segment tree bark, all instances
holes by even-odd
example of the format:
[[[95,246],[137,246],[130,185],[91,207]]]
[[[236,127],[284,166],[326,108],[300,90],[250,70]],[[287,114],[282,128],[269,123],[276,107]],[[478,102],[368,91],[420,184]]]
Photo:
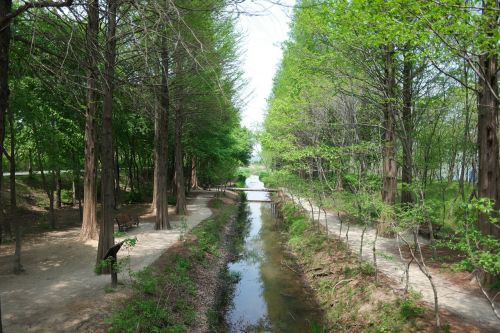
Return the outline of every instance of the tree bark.
[[[128,179],[128,183],[130,191],[130,192],[134,192],[135,191],[133,175],[132,155],[132,149],[130,149],[127,157],[127,161]],[[131,144],[130,147],[132,146]]]
[[[198,190],[200,187],[198,178],[197,173],[197,165],[196,160],[193,156],[192,160],[191,171],[191,189],[194,190]]]
[[[47,190],[47,194],[49,199],[49,213],[50,219],[51,229],[55,229],[56,227],[56,222],[54,206],[54,192],[51,185],[47,185],[50,189]],[[55,177],[52,174],[52,179],[53,181]]]
[[[186,206],[185,183],[184,175],[183,156],[182,131],[182,110],[181,103],[182,102],[178,101],[175,109],[176,113],[175,122],[175,166],[176,194],[177,198],[176,203],[176,214],[186,215]]]
[[[102,157],[102,174],[101,178],[102,186],[102,219],[99,238],[97,258],[97,262],[102,260],[107,252],[114,244],[114,223],[113,216],[114,194],[114,161],[112,127],[113,97],[114,91],[114,80],[116,56],[116,36],[117,14],[117,0],[108,0],[107,5],[107,15],[108,23],[106,41],[104,78],[104,95],[103,108],[102,131],[102,145],[101,149]],[[102,273],[110,273],[112,268],[108,266],[102,270]]]
[[[460,174],[459,183],[459,187],[462,200],[465,200],[465,177],[467,158],[468,148],[470,125],[469,99],[469,90],[465,87],[465,106],[464,104],[465,120],[463,137],[462,148],[462,153]],[[466,87],[468,86],[468,68],[464,59],[464,82]]]
[[[8,72],[9,68],[9,52],[11,35],[10,26],[8,25],[1,29],[0,30],[0,176],[0,192],[3,184],[3,155],[5,132],[5,123],[9,94],[10,93],[8,84],[9,80]],[[0,18],[8,15],[12,10],[12,0],[4,0],[0,2]],[[3,208],[5,206],[1,195],[0,197],[0,224],[5,226],[7,229]]]
[[[32,177],[33,179],[33,162],[32,151],[33,150],[29,149],[28,154],[29,163],[28,170],[30,180]]]
[[[413,142],[414,130],[412,113],[413,95],[413,75],[412,71],[413,65],[410,60],[405,60],[403,66],[403,90],[402,88],[403,98],[402,116],[403,124],[403,134],[401,138],[403,153],[402,178],[402,183],[403,183],[401,195],[401,204],[410,204],[414,202],[414,198],[412,190],[408,188],[412,185],[413,177],[412,169],[413,171]]]
[[[15,173],[16,169],[15,158],[15,140],[14,117],[14,111],[11,109],[9,113],[10,131],[10,197],[10,206],[11,213],[14,213],[17,207],[16,196],[16,178]],[[24,270],[21,261],[22,235],[21,231],[20,220],[15,221],[15,238],[14,269],[13,267],[14,274],[21,274]],[[10,232],[10,223],[9,224],[8,228]]]
[[[114,208],[118,210],[120,203],[120,167],[119,160],[118,145],[116,145],[115,148],[115,169],[114,198]]]
[[[42,157],[39,150],[37,154],[38,163],[38,167],[42,180],[43,187],[49,200],[49,213],[51,228],[55,230],[56,222],[54,208],[54,187],[55,179],[53,171],[50,183],[47,179],[43,166]]]
[[[10,154],[9,158],[10,166],[10,207],[13,213],[16,209],[17,205],[16,200],[16,178],[15,171],[16,173],[15,152],[15,140],[14,117],[14,111],[11,109],[9,113],[10,135]]]
[[[85,119],[85,152],[83,192],[83,207],[82,228],[80,234],[80,240],[86,240],[97,238],[97,226],[96,203],[97,192],[96,185],[96,121],[97,103],[98,53],[99,8],[99,0],[88,0],[87,7],[88,18],[86,48],[88,55],[87,88],[87,105]]]
[[[177,91],[178,93],[176,97],[175,110],[175,171],[176,203],[176,213],[182,215],[186,215],[186,202],[185,185],[183,161],[182,126],[183,128],[182,92],[180,86]],[[182,61],[178,55],[176,58],[176,65],[177,77],[182,73]]]
[[[489,52],[480,56],[480,60],[484,76],[479,78],[479,84],[480,90],[478,96],[478,138],[479,160],[478,185],[478,193],[479,197],[484,197],[496,200],[495,207],[496,211],[500,209],[500,176],[499,153],[498,130],[498,118],[499,102],[497,97],[499,92],[498,81],[498,57]],[[484,234],[500,236],[500,230],[490,223],[485,216],[480,216],[479,227]]]
[[[57,169],[56,172],[56,208],[60,209],[62,206],[62,186],[61,173],[60,169]]]
[[[155,158],[154,180],[155,194],[154,201],[156,213],[155,230],[171,229],[168,214],[168,177],[167,173],[168,165],[168,134],[169,102],[168,76],[169,64],[169,57],[166,38],[164,36],[162,39],[161,64],[161,70],[162,74],[161,85],[159,95],[159,102],[155,110],[155,148],[154,152]]]
[[[397,171],[395,155],[395,123],[394,119],[395,87],[394,45],[387,45],[385,52],[385,82],[384,123],[384,132],[383,155],[383,186],[382,197],[383,201],[390,204],[394,204],[396,199],[396,173]]]
[[[77,201],[77,197],[76,192],[77,190],[76,181],[73,177],[72,184],[72,206],[76,206],[75,205]]]

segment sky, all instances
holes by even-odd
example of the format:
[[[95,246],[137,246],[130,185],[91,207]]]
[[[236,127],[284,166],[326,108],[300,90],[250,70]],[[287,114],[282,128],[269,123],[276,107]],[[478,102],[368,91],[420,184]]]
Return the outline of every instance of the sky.
[[[243,14],[238,18],[237,29],[242,35],[241,49],[244,75],[248,83],[246,90],[241,93],[246,103],[242,111],[242,125],[250,129],[258,129],[263,122],[267,105],[267,101],[272,89],[273,79],[282,57],[282,43],[287,40],[292,9],[295,0],[247,0],[242,7],[249,13],[260,13],[256,15],[247,15]],[[275,5],[276,1],[286,6]]]

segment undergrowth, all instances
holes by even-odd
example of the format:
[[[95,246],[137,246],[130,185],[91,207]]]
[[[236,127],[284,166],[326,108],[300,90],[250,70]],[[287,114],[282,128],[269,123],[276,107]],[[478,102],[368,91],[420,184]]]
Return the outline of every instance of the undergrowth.
[[[109,332],[153,332],[176,333],[184,332],[193,324],[196,317],[196,299],[197,287],[194,274],[195,268],[200,265],[205,268],[219,255],[222,244],[222,230],[236,212],[237,206],[224,206],[216,203],[218,210],[214,216],[193,229],[190,237],[180,245],[175,254],[169,261],[165,269],[161,270],[152,267],[148,267],[138,272],[131,274],[132,284],[134,295],[123,304],[107,321],[109,325]]]
[[[336,332],[407,332],[428,331],[432,325],[427,325],[429,321],[424,319],[427,309],[419,304],[419,295],[412,293],[405,295],[396,294],[390,289],[375,282],[375,269],[370,262],[359,262],[358,257],[350,253],[346,245],[340,240],[327,237],[309,222],[308,218],[292,204],[286,203],[281,206],[290,249],[295,253],[306,274],[306,277],[316,291],[316,296],[324,311],[329,331]]]

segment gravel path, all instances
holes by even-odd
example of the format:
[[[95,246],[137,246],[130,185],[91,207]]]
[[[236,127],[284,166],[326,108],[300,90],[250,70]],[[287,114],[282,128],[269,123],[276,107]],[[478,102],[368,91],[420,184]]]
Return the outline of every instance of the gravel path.
[[[483,297],[479,297],[474,293],[461,287],[448,280],[443,276],[434,271],[432,275],[437,290],[440,307],[445,308],[452,313],[492,330],[500,332],[500,321],[494,314],[488,301]],[[397,288],[404,288],[404,268],[407,263],[393,253],[398,253],[397,239],[378,237],[377,242],[377,257],[378,269],[387,276],[393,279]],[[434,298],[431,286],[426,276],[421,272],[415,263],[410,268],[410,276],[409,283],[411,288],[421,293],[424,301],[432,305],[434,304]],[[375,237],[375,232],[374,228],[368,228],[364,236],[363,245],[363,259],[373,262],[372,248]],[[362,227],[355,225],[351,225],[349,230],[348,241],[349,246],[354,253],[359,253],[362,231]],[[329,232],[339,236],[340,222],[336,214],[327,211],[326,218]],[[318,207],[313,205],[313,209],[316,220],[319,218],[321,224],[325,225],[325,214],[319,211]],[[299,199],[301,205],[311,216],[311,210],[309,202],[303,199]],[[344,222],[341,238],[345,240],[347,226]],[[427,242],[420,238],[419,242]],[[497,309],[500,306],[497,301]]]
[[[23,263],[26,273],[17,276],[10,273],[12,264],[12,255],[0,255],[0,289],[4,333],[25,332],[80,332],[84,330],[82,325],[95,317],[101,306],[120,297],[118,294],[127,292],[123,287],[115,293],[107,293],[106,291],[110,284],[110,275],[99,276],[94,274],[93,269],[97,247],[97,240],[84,243],[78,241],[79,228],[63,231],[56,231],[45,234],[43,240],[23,249]],[[172,230],[154,231],[154,219],[151,215],[141,219],[140,227],[130,230],[127,237],[137,237],[138,243],[130,252],[130,266],[133,271],[139,270],[152,263],[159,257],[164,250],[179,240],[181,234],[211,216],[211,211],[207,206],[208,201],[213,197],[213,193],[205,192],[188,201],[188,215],[184,224],[172,219]],[[119,282],[128,279],[128,272],[120,273]],[[122,250],[119,254],[125,255],[128,251]]]

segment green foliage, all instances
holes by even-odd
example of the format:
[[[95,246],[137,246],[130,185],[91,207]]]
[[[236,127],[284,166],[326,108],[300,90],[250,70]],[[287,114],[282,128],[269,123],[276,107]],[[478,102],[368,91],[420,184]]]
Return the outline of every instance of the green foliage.
[[[386,289],[376,290],[384,287],[376,283],[374,276],[375,268],[371,263],[365,262],[359,265],[357,258],[348,251],[344,243],[338,239],[326,237],[322,234],[311,224],[303,225],[301,221],[307,221],[307,217],[302,214],[296,207],[290,204],[283,204],[281,208],[287,230],[288,243],[303,265],[306,272],[315,270],[319,267],[323,268],[327,261],[328,256],[334,256],[330,259],[333,263],[327,268],[331,273],[325,276],[319,275],[312,278],[313,287],[325,313],[326,327],[328,331],[399,332],[411,332],[421,330],[416,320],[424,315],[427,310],[418,303],[420,296],[412,292],[406,297],[393,296],[386,299],[377,296],[380,292],[385,293]],[[317,324],[315,329],[322,333],[323,329]],[[367,305],[370,312],[360,312]],[[350,286],[350,282],[355,283],[355,287]],[[292,229],[299,224],[300,228]]]
[[[222,208],[224,206],[224,202],[220,199],[214,199],[210,201],[208,206],[211,208],[218,209]]]
[[[199,249],[204,252],[209,253],[213,255],[218,255],[219,241],[220,241],[219,237],[220,229],[221,225],[216,220],[210,219],[205,222],[205,227],[202,229],[198,229],[193,232],[197,237]]]
[[[243,188],[246,186],[246,179],[248,176],[248,174],[241,172],[239,172],[237,176],[237,178],[235,184],[236,187]]]
[[[184,332],[192,325],[196,317],[196,304],[193,304],[193,297],[196,293],[197,287],[192,275],[200,269],[199,265],[204,265],[204,262],[218,253],[221,246],[220,234],[222,229],[234,215],[237,209],[233,206],[222,206],[220,211],[213,217],[199,224],[192,232],[197,237],[195,241],[189,239],[182,245],[184,249],[175,254],[166,267],[164,271],[159,271],[151,267],[147,267],[139,272],[131,273],[132,285],[135,292],[134,296],[126,301],[124,305],[109,318],[110,332],[167,332],[171,333]],[[225,280],[229,282],[238,278],[228,274]],[[211,254],[210,258],[204,255]]]
[[[140,203],[144,202],[143,194],[140,192],[135,191],[131,191],[127,193],[127,203],[131,204],[136,203]]]
[[[62,189],[61,194],[61,198],[63,202],[72,202],[73,196],[73,192],[69,190],[65,189]]]
[[[407,298],[399,301],[400,313],[402,317],[406,320],[416,318],[421,316],[425,313],[425,309],[421,306],[415,303],[415,300],[411,298]]]
[[[247,196],[246,192],[240,191],[238,197],[239,195],[239,201],[243,203],[247,201]]]
[[[168,331],[160,329],[163,327],[168,327],[171,322],[171,316],[167,309],[159,306],[155,299],[149,299],[135,299],[129,302],[119,311],[114,313],[110,320],[111,325],[109,332],[113,333],[124,332],[173,332],[183,332],[178,328],[185,328],[177,326],[176,328],[169,328]]]
[[[166,284],[178,287],[182,292],[186,292],[192,295],[194,292],[194,286],[188,275],[189,264],[183,257],[176,257],[173,262],[174,267],[167,270],[165,275],[160,275],[150,267],[144,269],[131,275],[132,281],[132,286],[136,292],[136,296],[126,302],[124,306],[118,311],[116,311],[108,321],[111,325],[109,332],[185,332],[187,326],[194,318],[194,313],[193,306],[181,299],[174,305],[167,302],[167,300],[157,296],[162,294],[161,290]]]
[[[154,271],[151,267],[147,267],[139,272],[133,272],[131,278],[132,276],[132,285],[135,290],[141,293],[152,295],[155,293],[159,281],[159,277],[155,275]]]
[[[371,263],[367,262],[363,262],[360,266],[360,272],[365,275],[374,276],[376,272],[375,269],[375,268]]]
[[[493,208],[493,202],[485,197],[478,199],[474,199],[469,203],[462,204],[457,212],[456,228],[454,237],[448,243],[449,247],[461,251],[467,255],[467,260],[464,268],[471,270],[472,267],[488,273],[494,276],[500,275],[500,240],[493,236],[482,233],[478,226],[478,216],[482,218],[483,222],[486,226],[489,222],[495,226],[499,225],[498,213]]]

